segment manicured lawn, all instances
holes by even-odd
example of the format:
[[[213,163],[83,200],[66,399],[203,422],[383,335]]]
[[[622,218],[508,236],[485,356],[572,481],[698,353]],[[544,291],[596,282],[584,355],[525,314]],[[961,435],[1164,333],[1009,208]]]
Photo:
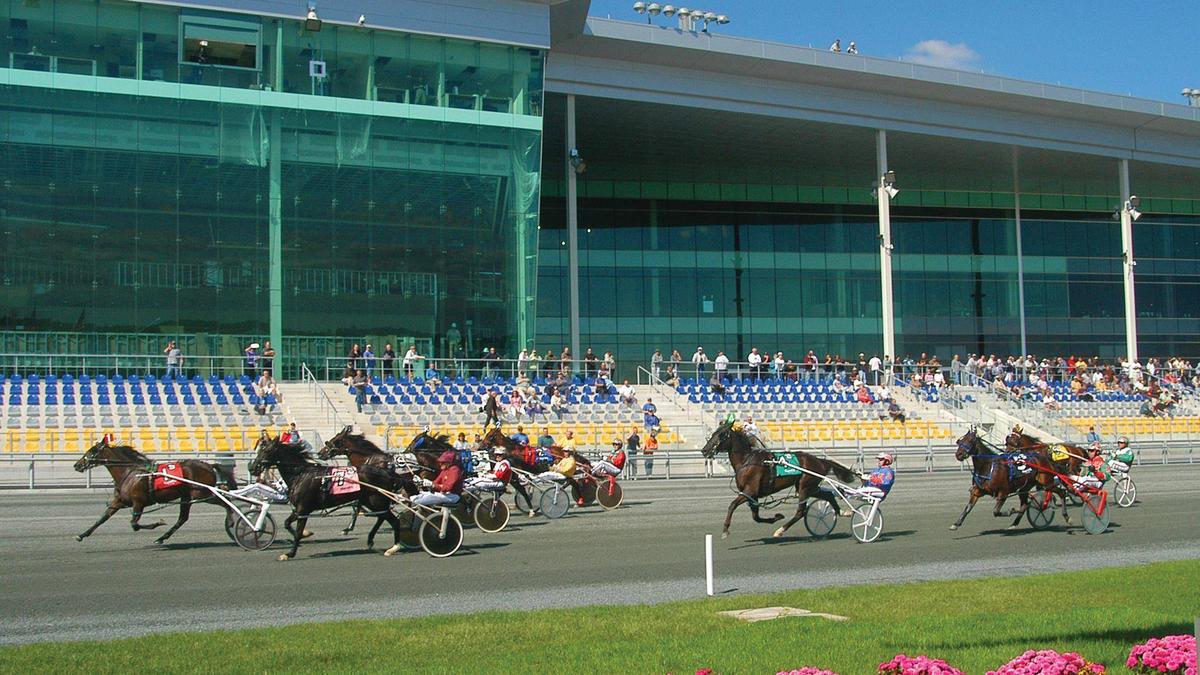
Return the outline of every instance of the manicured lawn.
[[[844,675],[866,675],[899,651],[943,658],[970,673],[984,673],[1032,647],[1078,652],[1120,674],[1131,644],[1156,636],[1190,632],[1200,608],[1200,560],[1029,577],[853,587],[629,607],[603,607],[523,613],[503,612],[397,620],[355,621],[229,632],[175,634],[106,642],[42,644],[0,649],[0,670],[7,672],[290,672],[339,671],[570,673],[691,673],[704,666],[722,673],[769,673],[810,664],[830,668]],[[716,615],[716,611],[779,605],[847,615],[847,623],[811,618],[791,618],[748,624]]]

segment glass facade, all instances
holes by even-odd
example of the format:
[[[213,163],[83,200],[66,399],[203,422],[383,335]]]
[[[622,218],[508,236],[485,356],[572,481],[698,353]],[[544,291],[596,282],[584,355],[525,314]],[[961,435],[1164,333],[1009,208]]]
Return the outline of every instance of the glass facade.
[[[181,337],[196,353],[238,354],[246,341],[280,338],[290,362],[344,354],[349,342],[416,342],[425,353],[444,354],[451,323],[474,345],[509,349],[532,330],[541,143],[541,53],[534,50],[335,26],[306,34],[297,22],[119,2],[0,0],[0,19],[7,28],[0,91],[0,328],[4,350],[158,350],[153,335]],[[309,76],[310,61],[323,60],[326,77]],[[412,94],[420,81],[429,83],[429,98]],[[126,342],[81,337],[127,335]],[[279,262],[272,263],[272,234]]]

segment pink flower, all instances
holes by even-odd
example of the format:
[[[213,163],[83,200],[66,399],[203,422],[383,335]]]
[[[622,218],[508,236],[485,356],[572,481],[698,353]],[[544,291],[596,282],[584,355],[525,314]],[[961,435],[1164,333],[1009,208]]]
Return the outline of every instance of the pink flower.
[[[1196,641],[1193,635],[1175,635],[1161,638],[1152,638],[1145,643],[1133,646],[1126,662],[1127,667],[1137,673],[1162,673],[1168,675],[1196,675]]]
[[[810,666],[805,666],[800,668],[789,671],[780,671],[775,675],[838,675],[832,671]]]
[[[960,670],[939,659],[934,659],[924,655],[911,657],[904,654],[898,654],[890,660],[879,665],[878,670],[879,675],[964,675]]]

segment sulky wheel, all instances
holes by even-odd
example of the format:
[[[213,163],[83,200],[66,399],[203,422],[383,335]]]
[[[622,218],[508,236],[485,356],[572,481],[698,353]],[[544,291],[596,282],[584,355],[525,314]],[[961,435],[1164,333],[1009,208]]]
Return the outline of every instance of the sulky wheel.
[[[248,503],[239,501],[234,504],[236,511],[232,509],[227,509],[225,521],[225,530],[230,540],[237,544],[238,542],[234,529],[236,524],[241,518],[239,514],[247,514],[247,517],[254,517],[248,514],[255,514],[255,505]]]
[[[529,513],[536,510],[536,505],[540,504],[540,491],[534,486],[527,484],[526,487],[530,494],[530,496],[533,501],[532,506],[521,492],[514,492],[514,505],[519,512],[524,513]]]
[[[1082,520],[1084,529],[1090,534],[1101,534],[1107,530],[1111,519],[1111,513],[1107,506],[1107,501],[1101,493],[1096,495],[1092,495],[1082,507]],[[1092,507],[1096,504],[1102,505],[1102,509],[1098,511]]]
[[[473,511],[475,523],[482,532],[493,533],[499,532],[505,528],[509,521],[510,513],[508,505],[497,496],[493,495],[477,501]]]
[[[566,515],[570,508],[571,504],[571,500],[566,490],[559,485],[555,484],[553,488],[544,491],[540,499],[540,509],[543,515],[550,519],[557,519]]]
[[[868,504],[861,505],[853,511],[851,526],[853,534],[860,542],[865,543],[873,542],[880,536],[883,526],[882,509],[877,505]]]
[[[834,530],[839,515],[837,509],[823,499],[813,499],[807,504],[804,520],[805,527],[814,538],[822,538],[828,535]]]
[[[601,506],[607,510],[611,510],[617,508],[623,502],[623,488],[619,482],[614,481],[610,484],[607,479],[603,479],[597,484],[596,493],[596,500]]]
[[[579,494],[583,501],[583,506],[589,506],[597,502],[597,493],[600,488],[597,480],[593,479],[578,480],[579,488]]]
[[[427,521],[422,522],[419,532],[420,546],[431,556],[440,558],[451,556],[461,547],[463,540],[463,531],[462,526],[458,519],[452,515],[445,516],[443,512],[439,511],[431,516]],[[447,518],[444,536],[441,532],[443,518]]]
[[[1136,500],[1137,491],[1135,483],[1128,474],[1122,474],[1118,480],[1113,483],[1113,497],[1119,507],[1124,508],[1132,506]]]
[[[1054,505],[1052,500],[1048,501],[1046,491],[1040,488],[1029,493],[1026,518],[1032,528],[1038,530],[1045,529],[1051,525],[1055,517]]]
[[[255,530],[254,526],[257,522],[259,510],[255,508],[246,513],[249,523],[238,517],[232,528],[235,542],[246,550],[259,551],[264,550],[272,544],[276,536],[276,524],[272,514],[268,512],[263,519],[261,530]]]
[[[397,506],[394,511],[398,519],[398,540],[402,547],[412,550],[420,547],[419,532],[419,527],[423,524],[421,520],[416,518],[412,512],[402,507]]]

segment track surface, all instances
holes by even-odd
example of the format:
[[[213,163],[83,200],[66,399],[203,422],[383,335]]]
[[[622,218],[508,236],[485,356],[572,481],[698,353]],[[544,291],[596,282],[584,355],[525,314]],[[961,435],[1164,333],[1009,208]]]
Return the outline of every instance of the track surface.
[[[390,558],[365,550],[365,529],[343,537],[344,517],[309,522],[318,535],[302,544],[297,560],[276,562],[281,543],[262,553],[243,552],[226,539],[217,507],[201,505],[168,546],[153,546],[154,532],[132,533],[124,511],[81,544],[72,539],[100,515],[107,491],[11,492],[0,494],[0,612],[8,618],[0,643],[108,638],[166,631],[221,629],[355,618],[405,617],[438,613],[669,601],[703,595],[703,533],[718,533],[730,496],[727,479],[627,483],[625,505],[615,512],[581,509],[556,522],[514,515],[508,530],[492,536],[468,528],[464,548],[451,559],[434,559],[417,550]],[[964,505],[969,480],[965,474],[901,475],[885,506],[884,537],[866,546],[850,538],[846,519],[826,541],[812,541],[800,522],[782,539],[769,538],[775,526],[753,523],[744,505],[735,515],[730,538],[715,542],[717,592],[740,593],[860,583],[1021,574],[1200,557],[1200,528],[1195,487],[1200,466],[1136,467],[1140,502],[1131,509],[1113,509],[1111,531],[1096,537],[1062,525],[1060,517],[1049,531],[1004,531],[1009,521],[992,518],[991,503],[981,501],[958,532],[947,530]],[[175,517],[170,510],[144,517],[144,522]],[[376,545],[391,542],[385,524]]]

